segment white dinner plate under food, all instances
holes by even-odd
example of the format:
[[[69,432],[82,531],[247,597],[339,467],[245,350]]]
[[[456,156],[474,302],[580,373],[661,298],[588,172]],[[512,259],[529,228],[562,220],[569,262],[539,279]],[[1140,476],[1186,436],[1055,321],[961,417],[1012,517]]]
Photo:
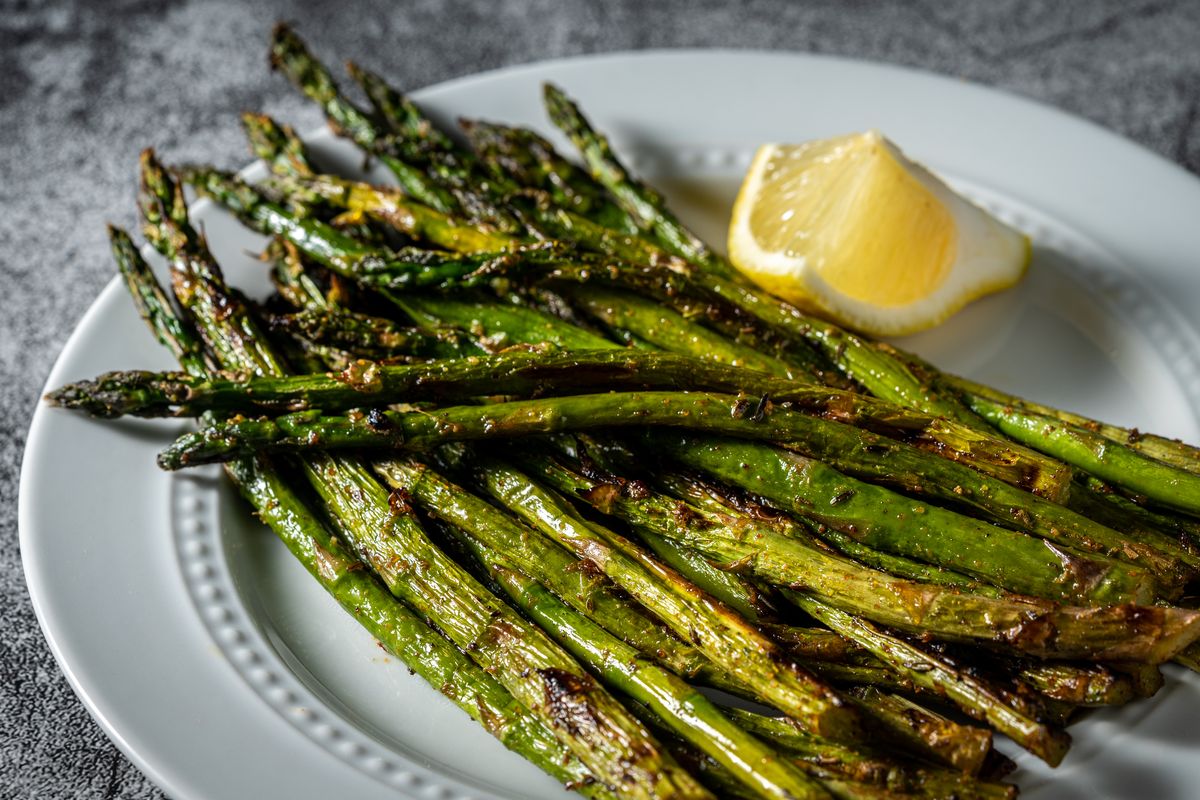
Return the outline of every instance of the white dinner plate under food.
[[[222,800],[235,797],[560,799],[565,791],[499,743],[379,647],[249,514],[216,468],[169,475],[155,468],[154,454],[184,428],[184,421],[98,421],[42,406],[31,423],[20,488],[20,539],[28,585],[45,635],[70,684],[117,745],[176,800]],[[945,325],[904,342],[938,365],[1015,393],[1110,421],[1196,441],[1200,416],[1200,181],[1155,155],[1079,119],[1002,93],[906,69],[824,57],[753,52],[677,51],[613,55],[547,62],[462,79],[414,93],[443,122],[463,115],[550,128],[540,108],[540,84],[551,79],[566,88],[641,174],[665,189],[686,221],[720,244],[737,183],[759,142],[799,141],[876,128],[1035,242],[1033,266],[1018,288],[973,304]],[[1167,687],[1151,700],[1091,715],[1070,729],[1076,743],[1060,769],[1051,770],[1005,743],[1021,767],[1014,777],[1029,800],[1193,797],[1200,782],[1200,677],[1169,666]],[[48,388],[115,368],[173,368],[114,279],[81,321],[49,377]],[[267,288],[264,266],[247,256],[262,242],[207,202],[193,208],[231,282],[257,294]],[[348,146],[320,133],[310,139],[324,161],[352,171],[360,160]]]

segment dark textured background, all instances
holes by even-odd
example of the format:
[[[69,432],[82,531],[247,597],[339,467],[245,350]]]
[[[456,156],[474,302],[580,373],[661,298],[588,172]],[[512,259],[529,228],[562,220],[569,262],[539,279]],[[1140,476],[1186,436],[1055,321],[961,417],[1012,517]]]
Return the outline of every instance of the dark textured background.
[[[1200,173],[1200,2],[1063,2],[1059,0],[992,0],[988,2],[754,2],[486,0],[343,4],[331,2],[39,3],[0,1],[0,798],[156,798],[162,796],[104,737],[65,684],[37,628],[21,574],[16,530],[16,493],[23,442],[37,396],[56,355],[85,309],[114,272],[102,227],[106,221],[132,225],[135,159],[141,146],[155,145],[167,161],[200,160],[235,167],[246,160],[235,114],[244,109],[263,109],[308,130],[320,123],[319,114],[265,69],[264,41],[273,20],[293,19],[322,56],[337,60],[353,57],[412,88],[495,67],[566,55],[628,49],[689,46],[751,47],[831,53],[916,66],[1002,88],[1084,115]]]

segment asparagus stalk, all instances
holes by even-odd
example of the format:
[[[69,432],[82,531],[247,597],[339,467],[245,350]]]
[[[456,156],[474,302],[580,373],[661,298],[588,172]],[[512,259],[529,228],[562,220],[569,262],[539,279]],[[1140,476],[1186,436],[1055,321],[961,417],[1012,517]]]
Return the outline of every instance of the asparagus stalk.
[[[949,387],[963,394],[969,404],[982,401],[1018,412],[1056,419],[1073,429],[1081,429],[1098,434],[1112,442],[1132,450],[1145,457],[1188,472],[1200,473],[1200,449],[1181,441],[1097,421],[1081,415],[1032,402],[957,376],[941,373],[940,377]]]
[[[1200,523],[1176,514],[1148,509],[1131,500],[1098,479],[1090,476],[1078,476],[1065,505],[1073,511],[1121,533],[1131,541],[1169,553],[1191,569],[1200,569]]]
[[[363,359],[382,360],[406,356],[426,358],[451,358],[470,351],[458,332],[448,328],[434,335],[429,335],[400,326],[392,320],[351,311],[328,308],[323,310],[309,309],[288,314],[270,316],[268,320],[271,330],[286,333],[309,342],[350,352]]]
[[[478,722],[509,749],[521,755],[559,781],[592,798],[611,798],[615,795],[596,782],[588,768],[572,755],[538,719],[521,707],[505,689],[391,595],[349,555],[337,537],[331,536],[267,460],[256,458],[231,463],[226,470],[243,496],[307,570],[376,640]],[[209,369],[202,356],[203,345],[176,313],[126,232],[109,227],[114,255],[142,317],[189,374],[204,375]]]
[[[326,311],[337,303],[332,302],[325,288],[309,266],[304,263],[297,248],[290,242],[280,238],[273,238],[262,256],[271,263],[270,279],[276,291],[285,302],[296,309],[312,312]]]
[[[1200,515],[1200,473],[1182,469],[1149,457],[1100,433],[1062,421],[1057,417],[1035,413],[1027,408],[1019,409],[974,395],[968,401],[975,411],[1005,434],[1029,446],[1043,451],[1074,465],[1103,480],[1123,487],[1157,504],[1193,515]]]
[[[461,539],[520,609],[609,685],[651,708],[674,732],[715,760],[759,796],[774,798],[828,798],[828,794],[814,781],[779,756],[773,749],[735,725],[704,695],[558,599],[546,587],[515,570],[505,556],[464,535]]]
[[[586,559],[678,633],[689,640],[748,693],[808,721],[817,730],[847,731],[852,726],[843,718],[835,699],[819,686],[807,686],[789,667],[776,665],[766,672],[756,672],[746,664],[737,664],[735,643],[746,637],[757,646],[762,643],[749,627],[718,607],[711,611],[697,610],[695,601],[686,596],[697,593],[664,569],[664,577],[650,576],[647,567],[605,544],[596,531],[582,531],[589,538],[577,542],[535,524],[534,528],[575,553],[588,546]],[[485,504],[472,500],[468,494],[414,464],[393,459],[376,464],[377,471],[393,486],[405,488],[439,516],[468,531],[477,538],[507,535],[507,542],[492,538],[487,541],[492,548],[505,553],[520,552],[520,531],[512,533],[512,524],[498,523]],[[556,570],[552,561],[539,574],[545,577]],[[760,655],[746,655],[749,664],[756,663]],[[507,469],[505,477],[513,478],[517,473]],[[703,640],[695,641],[701,631],[708,634]],[[764,653],[776,652],[768,642]],[[571,602],[569,592],[558,596]],[[601,616],[596,619],[609,627]]]
[[[751,621],[761,622],[764,613],[770,613],[769,606],[762,600],[763,593],[752,585],[740,580],[737,576],[714,567],[700,555],[676,546],[671,542],[652,533],[640,532],[639,538],[665,565],[676,571],[699,588]]]
[[[606,137],[595,132],[574,103],[557,87],[548,83],[544,85],[543,97],[552,122],[566,133],[579,150],[589,171],[596,180],[605,187],[642,230],[652,233],[663,246],[688,261],[700,264],[717,274],[732,278],[736,273],[729,264],[710,250],[701,240],[683,226],[666,207],[665,200],[658,193],[634,179],[616,157]]]
[[[1085,665],[1048,663],[1028,665],[1021,670],[1021,678],[1047,697],[1074,705],[1091,707],[1096,706],[1122,705],[1135,699],[1135,683],[1130,676],[1101,665]]]
[[[1022,533],[1000,528],[857,481],[815,461],[784,451],[755,447],[743,453],[735,440],[719,445],[689,447],[687,457],[692,466],[716,472],[724,479],[764,496],[792,511],[853,535],[866,545],[972,574],[1015,591],[1055,598],[1093,598],[1120,602],[1150,600],[1154,588],[1143,571],[1096,554],[1086,556],[1067,551]],[[430,412],[371,411],[342,417],[321,415],[317,410],[296,412],[273,419],[238,419],[184,435],[160,457],[159,464],[168,470],[221,460],[258,450],[362,447],[419,449],[447,441],[629,425],[675,425],[775,440],[797,439],[802,434],[785,432],[784,425],[792,422],[804,431],[820,419],[778,412],[756,422],[745,401],[730,396],[647,392],[516,401],[485,406],[446,407]],[[836,435],[850,438],[849,451],[862,435],[851,427],[826,423]],[[370,384],[370,365],[356,381]]]
[[[627,235],[638,233],[639,229],[627,213],[611,200],[605,189],[580,168],[558,154],[551,143],[530,129],[507,127],[494,123],[460,119],[460,124],[479,157],[523,185],[547,192],[556,205],[586,217],[605,227]]]
[[[1060,763],[1069,746],[1070,736],[1039,722],[1036,709],[1025,708],[1010,694],[1002,695],[972,674],[907,641],[891,635],[871,624],[801,593],[795,592],[788,596],[808,613],[842,635],[851,638],[893,669],[923,688],[938,693],[969,714],[983,720],[1053,766]]]
[[[382,77],[351,61],[346,64],[347,71],[367,96],[379,120],[395,135],[425,143],[432,149],[459,154],[463,152],[456,143],[438,129],[412,100],[389,86]]]
[[[1059,499],[1068,484],[1070,473],[1057,464],[1048,461],[1043,457],[972,432],[969,428],[942,420],[930,422],[927,426],[936,451],[960,458],[967,463],[995,474],[1008,481],[1027,486],[1053,499]],[[252,227],[266,232],[293,231],[291,235],[297,246],[312,248],[312,255],[320,260],[334,257],[344,264],[368,263],[368,258],[362,251],[362,246],[338,240],[335,232],[295,224],[284,210],[267,201],[258,193],[235,179],[210,170],[196,170],[189,174],[200,190],[233,210]],[[376,277],[386,274],[388,262],[396,259],[386,256],[371,262],[368,272]],[[397,286],[412,281],[413,265],[401,262]],[[478,262],[484,269],[492,269],[505,260],[502,255],[489,259],[483,258]],[[449,276],[444,270],[439,277],[429,277],[430,282],[445,279]],[[1053,526],[1047,526],[1047,531],[1058,529]]]
[[[601,322],[611,330],[626,331],[664,351],[685,354],[732,366],[769,373],[782,378],[798,377],[797,368],[776,357],[711,330],[660,304],[636,294],[594,286],[565,287],[564,295],[587,314]]]
[[[270,51],[271,67],[283,73],[294,86],[322,107],[331,127],[336,133],[346,136],[384,163],[408,193],[430,207],[449,213],[459,210],[454,196],[429,179],[422,170],[413,168],[389,151],[387,137],[382,134],[375,120],[344,97],[327,69],[313,57],[304,44],[289,26],[280,22],[273,31]]]
[[[840,775],[849,780],[882,785],[891,791],[969,798],[1012,798],[1016,796],[1016,787],[988,781],[980,781],[961,772],[929,766],[898,764],[879,751],[822,740],[799,729],[786,718],[767,716],[742,709],[731,708],[726,711],[739,725],[790,752],[794,757],[811,764],[818,770]]]
[[[480,464],[486,490],[533,526],[595,565],[681,636],[687,637],[716,664],[748,686],[753,687],[763,701],[779,708],[814,733],[832,738],[855,738],[858,722],[833,691],[787,660],[774,644],[736,614],[708,596],[632,542],[608,530],[585,522],[558,498],[515,470],[490,458]]]
[[[495,676],[522,705],[537,716],[604,785],[632,797],[659,798],[708,797],[707,793],[663,751],[655,740],[566,653],[482,587],[430,543],[411,514],[403,514],[402,500],[390,497],[364,466],[348,459],[320,456],[300,462],[302,469],[353,548],[372,567],[392,593],[421,613]],[[175,282],[191,290],[181,298],[216,342],[230,334],[258,343],[258,349],[223,360],[223,366],[282,376],[285,372],[248,314],[226,295],[219,268],[188,224],[181,193],[149,153],[144,159],[142,203],[148,226],[159,233],[155,240],[172,258],[175,275],[189,278]]]
[[[737,440],[706,440],[657,437],[655,443],[690,467],[700,469],[793,513],[852,536],[858,543],[972,575],[1009,590],[1053,599],[1128,602],[1148,602],[1144,574],[1101,556],[1070,551],[1045,541],[963,517],[941,508],[893,494],[884,489],[849,478],[820,463],[791,452],[745,445]]]
[[[304,463],[311,484],[333,514],[352,534],[351,543],[394,594],[428,618],[503,684],[525,706],[539,715],[591,770],[619,792],[648,797],[698,797],[707,796],[657,746],[649,734],[572,659],[549,640],[541,630],[522,619],[428,541],[402,495],[390,494],[365,472],[338,469],[333,459],[323,458]]]
[[[535,715],[529,712],[500,684],[389,593],[336,538],[330,536],[284,481],[261,458],[233,463],[229,470],[244,497],[253,505],[257,514],[281,539],[308,571],[376,640],[502,742],[509,749],[525,757],[560,782],[590,797],[616,797],[607,787],[596,783],[591,771],[574,756]]]
[[[859,702],[871,709],[873,719],[881,729],[885,740],[918,753],[932,762],[947,766],[974,777],[992,776],[994,772],[1003,775],[1006,770],[992,768],[997,762],[1005,767],[1009,762],[992,748],[992,731],[957,722],[916,703],[902,695],[872,686],[857,686],[847,692]]]
[[[1016,665],[1012,668],[1019,679],[1049,698],[1079,706],[1124,705],[1135,697],[1134,680],[1128,673],[1103,665],[1056,662],[1043,663],[1028,662]],[[843,665],[870,667],[881,663],[863,647],[829,630],[771,623],[760,626],[797,657],[805,660]]]
[[[211,367],[203,345],[188,324],[176,314],[169,300],[126,231],[109,225],[108,229],[113,255],[140,316],[145,320],[160,343],[170,351],[186,374],[203,379]]]
[[[1162,663],[1200,636],[1200,613],[1185,609],[1152,606],[1068,607],[1024,597],[991,597],[901,579],[866,568],[801,539],[780,535],[770,526],[749,518],[720,515],[653,493],[633,497],[605,489],[606,484],[585,477],[549,459],[537,476],[551,485],[633,525],[650,529],[663,537],[698,550],[715,563],[763,581],[811,594],[838,608],[892,628],[951,641],[1006,647],[1040,658]]]

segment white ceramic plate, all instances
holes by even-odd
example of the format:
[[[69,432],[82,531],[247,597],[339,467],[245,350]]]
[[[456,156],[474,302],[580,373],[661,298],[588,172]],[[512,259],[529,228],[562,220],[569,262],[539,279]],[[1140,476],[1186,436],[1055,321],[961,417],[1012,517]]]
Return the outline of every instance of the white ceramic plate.
[[[154,453],[182,429],[182,423],[123,421],[113,425],[41,407],[31,423],[19,496],[21,544],[28,583],[46,638],[75,691],[122,750],[175,798],[281,797],[558,798],[563,790],[499,744],[375,645],[248,514],[215,471],[169,476],[154,468]],[[909,340],[907,344],[947,368],[1049,403],[1196,441],[1200,416],[1199,332],[1193,320],[1200,296],[1200,182],[1175,166],[1088,123],[1008,95],[917,72],[832,58],[747,52],[675,51],[548,62],[455,81],[416,94],[437,117],[473,116],[547,127],[539,107],[539,85],[548,78],[566,87],[641,172],[666,188],[688,221],[719,243],[737,182],[758,142],[802,140],[876,127],[979,201],[1032,235],[1037,245],[1033,269],[1018,289],[974,305],[939,329]],[[1092,716],[1072,729],[1077,745],[1057,772],[1021,755],[1016,778],[1029,798],[1191,797],[1200,775],[1192,753],[1200,737],[1200,680],[1168,667],[1168,687],[1151,701]],[[48,381],[49,388],[113,368],[172,368],[115,282],[102,293],[70,339]],[[259,292],[266,287],[262,266],[246,256],[259,242],[210,205],[194,209],[232,282]],[[354,152],[319,133],[313,143],[332,162],[353,168]]]

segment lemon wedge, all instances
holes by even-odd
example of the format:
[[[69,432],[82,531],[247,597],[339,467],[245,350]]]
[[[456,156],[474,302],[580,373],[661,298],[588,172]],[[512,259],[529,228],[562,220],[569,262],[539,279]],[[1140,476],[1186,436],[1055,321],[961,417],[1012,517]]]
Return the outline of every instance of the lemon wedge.
[[[744,180],[732,213],[727,250],[734,265],[769,292],[837,322],[874,335],[903,335],[934,327],[974,299],[1017,283],[1030,263],[1030,240],[960,196],[925,168],[907,159],[891,141],[875,131],[793,145],[770,144],[760,147]]]

